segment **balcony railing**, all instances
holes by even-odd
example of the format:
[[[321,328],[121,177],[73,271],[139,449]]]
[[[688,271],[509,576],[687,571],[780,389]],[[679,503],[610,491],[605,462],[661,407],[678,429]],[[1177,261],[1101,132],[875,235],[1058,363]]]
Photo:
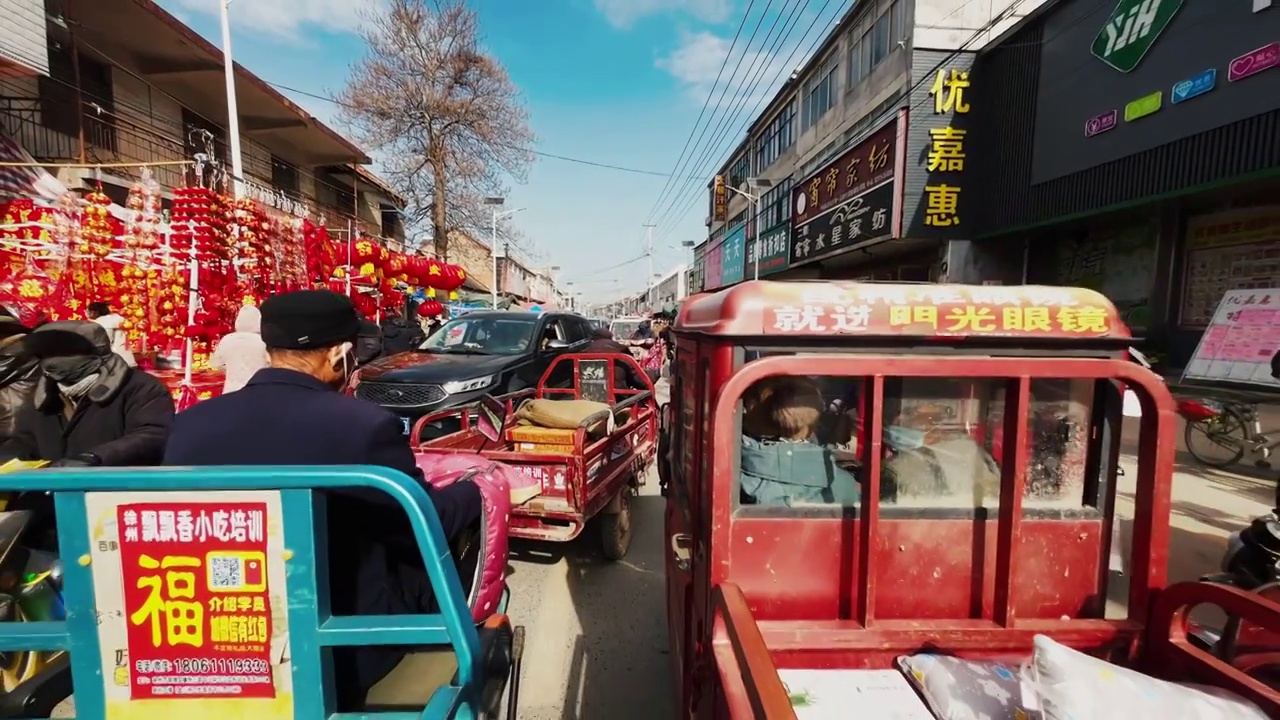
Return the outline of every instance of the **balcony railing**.
[[[88,103],[83,116],[85,164],[121,164],[110,169],[109,174],[131,181],[140,179],[142,164],[186,161],[193,157],[193,149],[165,129],[136,122]],[[41,99],[10,95],[16,89],[0,84],[0,131],[17,141],[36,161],[51,164],[80,163],[79,139],[43,121]],[[359,233],[378,237],[382,236],[380,224],[353,216],[350,208],[343,209],[319,202],[313,197],[298,197],[298,192],[284,193],[297,200],[314,219],[324,219],[331,229],[345,231],[350,222]],[[152,175],[163,188],[170,189],[186,186],[195,179],[192,166],[175,165],[151,166]],[[246,181],[260,190],[279,192],[270,177],[264,177],[246,168]],[[301,175],[310,175],[304,170],[298,170]]]

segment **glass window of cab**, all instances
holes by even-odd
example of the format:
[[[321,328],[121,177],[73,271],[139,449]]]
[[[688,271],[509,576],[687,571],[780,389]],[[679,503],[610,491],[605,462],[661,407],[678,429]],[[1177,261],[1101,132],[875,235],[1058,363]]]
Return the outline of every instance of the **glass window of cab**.
[[[861,505],[868,478],[871,421],[870,378],[791,375],[768,377],[753,384],[738,401],[739,443],[735,473],[739,514],[769,515],[837,508],[845,515]],[[972,516],[980,512],[992,518],[999,505],[1004,447],[1007,378],[889,378],[885,379],[881,416],[879,501],[883,517]],[[1032,380],[1026,422],[1027,466],[1023,512],[1051,516],[1093,511],[1097,485],[1086,481],[1091,454],[1090,433],[1097,382],[1090,379]],[[797,353],[744,350],[743,363],[768,355],[792,355]]]

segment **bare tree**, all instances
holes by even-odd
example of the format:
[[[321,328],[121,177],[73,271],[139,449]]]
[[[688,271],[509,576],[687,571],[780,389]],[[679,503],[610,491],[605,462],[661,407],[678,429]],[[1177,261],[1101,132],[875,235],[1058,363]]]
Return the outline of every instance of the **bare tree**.
[[[523,180],[534,155],[528,150],[534,139],[520,94],[501,64],[480,47],[478,17],[459,0],[388,0],[379,10],[371,12],[362,35],[366,45],[365,55],[354,66],[340,97],[343,119],[361,143],[380,159],[387,181],[406,198],[408,225],[431,228],[438,256],[447,260],[450,231],[462,231],[488,238],[491,216],[482,199],[505,194],[504,179]]]

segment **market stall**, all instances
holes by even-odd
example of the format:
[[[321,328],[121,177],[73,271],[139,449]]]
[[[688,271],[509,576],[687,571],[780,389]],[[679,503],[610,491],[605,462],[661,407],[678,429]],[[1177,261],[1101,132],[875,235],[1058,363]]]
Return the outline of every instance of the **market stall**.
[[[219,338],[231,332],[240,306],[259,303],[270,295],[307,287],[325,287],[350,295],[361,313],[376,322],[385,311],[402,312],[406,294],[423,288],[437,312],[444,312],[436,293],[452,294],[466,279],[461,267],[388,250],[374,238],[349,236],[339,243],[323,224],[281,213],[249,199],[235,200],[211,187],[176,189],[168,216],[161,214],[160,188],[145,169],[128,196],[127,207],[116,206],[98,189],[81,196],[68,190],[53,200],[41,192],[0,203],[0,302],[30,326],[46,320],[83,319],[89,302],[105,302],[122,317],[129,344],[141,367],[163,377],[174,390],[180,409],[221,390],[221,375],[209,366],[209,357]]]

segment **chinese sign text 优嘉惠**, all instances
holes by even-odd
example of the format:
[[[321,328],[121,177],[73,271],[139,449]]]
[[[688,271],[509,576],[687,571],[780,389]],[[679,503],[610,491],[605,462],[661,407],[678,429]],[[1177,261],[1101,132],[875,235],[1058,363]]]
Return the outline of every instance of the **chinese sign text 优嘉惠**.
[[[117,511],[126,621],[131,695],[133,699],[218,697],[275,698],[271,660],[272,620],[267,571],[266,503],[146,503],[119,505]]]
[[[931,180],[925,186],[924,225],[937,228],[948,228],[961,224],[960,204],[961,187],[955,178],[964,172],[966,159],[965,142],[967,131],[949,124],[929,129],[929,144],[926,156],[926,168]],[[971,109],[965,93],[970,87],[969,70],[938,69],[928,94],[933,98],[934,115],[947,115],[953,122],[956,116],[968,114]],[[933,181],[938,174],[944,177]]]

